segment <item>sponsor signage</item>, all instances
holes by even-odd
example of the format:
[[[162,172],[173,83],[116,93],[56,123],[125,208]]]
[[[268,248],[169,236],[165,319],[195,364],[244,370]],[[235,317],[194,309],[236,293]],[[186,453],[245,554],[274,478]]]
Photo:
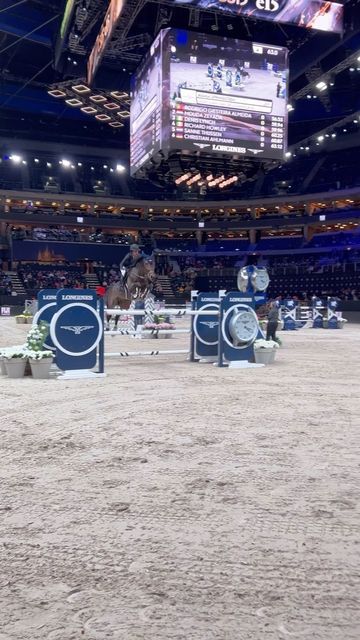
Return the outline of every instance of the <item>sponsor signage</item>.
[[[58,292],[56,298],[57,309],[50,326],[50,332],[51,338],[56,348],[56,365],[64,371],[90,369],[95,368],[97,357],[97,347],[103,336],[103,324],[97,309],[97,299],[96,292],[91,290],[84,290],[74,295],[74,290],[64,289]]]
[[[38,324],[42,321],[48,322],[49,326],[56,310],[56,304],[57,290],[53,289],[43,289],[38,294],[38,310],[35,315],[33,319],[33,324]],[[49,334],[44,345],[44,347],[55,352],[55,346]]]
[[[87,81],[90,86],[93,81],[106,48],[112,37],[118,20],[122,11],[124,3],[124,0],[110,0],[110,2],[100,30],[88,60],[87,69]]]
[[[11,315],[11,311],[10,307],[4,307],[6,306],[2,307],[1,308],[1,316],[9,316]]]

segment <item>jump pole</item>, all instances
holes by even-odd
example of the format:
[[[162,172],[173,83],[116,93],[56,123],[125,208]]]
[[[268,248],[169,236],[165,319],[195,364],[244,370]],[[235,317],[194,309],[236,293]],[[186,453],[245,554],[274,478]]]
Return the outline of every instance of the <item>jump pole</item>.
[[[114,330],[105,331],[105,335],[110,336],[123,336],[130,335],[130,336],[134,335],[143,336],[150,335],[175,334],[173,333],[182,334],[189,334],[191,329],[147,329],[140,331],[136,331],[124,329],[119,329],[118,331]]]
[[[155,356],[170,355],[189,354],[189,349],[183,350],[162,350],[142,351],[116,352],[104,353],[105,357],[120,357],[141,356]]]
[[[211,315],[218,316],[219,312],[215,310],[207,310],[203,311],[201,310],[175,309],[165,309],[166,315],[171,316],[207,316]],[[110,315],[115,315],[122,316],[120,315],[137,316],[141,316],[145,315],[145,310],[132,310],[110,309],[106,309],[106,313]]]

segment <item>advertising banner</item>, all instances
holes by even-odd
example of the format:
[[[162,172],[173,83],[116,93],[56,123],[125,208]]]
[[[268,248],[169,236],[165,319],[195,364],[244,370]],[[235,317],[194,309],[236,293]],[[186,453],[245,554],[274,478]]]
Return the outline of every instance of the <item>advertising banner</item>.
[[[87,71],[87,81],[90,86],[93,81],[106,47],[109,43],[112,37],[122,10],[124,4],[124,0],[110,0],[110,2],[100,30],[88,60]]]
[[[343,29],[343,7],[340,3],[321,0],[173,0],[174,4],[224,12],[235,15],[254,18],[276,22],[292,24],[298,26],[333,33],[341,33]]]

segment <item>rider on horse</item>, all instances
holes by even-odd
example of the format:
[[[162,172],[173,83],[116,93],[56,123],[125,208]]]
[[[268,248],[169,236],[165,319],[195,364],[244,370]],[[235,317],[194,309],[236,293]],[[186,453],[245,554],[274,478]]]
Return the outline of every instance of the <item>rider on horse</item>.
[[[123,259],[120,265],[120,272],[124,267],[126,270],[123,280],[125,286],[130,270],[134,268],[139,263],[148,257],[143,253],[138,244],[132,244],[130,247],[130,251]]]

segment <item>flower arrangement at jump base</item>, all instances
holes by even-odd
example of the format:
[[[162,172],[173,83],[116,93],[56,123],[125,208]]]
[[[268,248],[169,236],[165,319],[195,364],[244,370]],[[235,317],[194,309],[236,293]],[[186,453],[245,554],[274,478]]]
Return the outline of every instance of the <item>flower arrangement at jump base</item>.
[[[53,359],[53,355],[52,351],[44,349],[44,344],[49,332],[49,325],[45,322],[40,322],[39,325],[33,325],[28,333],[25,348],[31,367],[32,374],[34,378],[48,378],[49,376],[50,369]]]
[[[33,317],[31,313],[26,309],[20,314],[15,316],[16,323],[19,324],[31,324],[32,322]]]
[[[27,359],[27,354],[24,345],[2,348],[0,352],[1,369],[1,373],[11,378],[18,378],[24,376]]]
[[[263,364],[272,364],[275,359],[275,355],[277,350],[280,346],[278,342],[271,340],[259,339],[254,341],[254,348],[255,362]]]
[[[144,338],[156,338],[154,339],[163,338],[168,338],[172,337],[172,333],[167,333],[159,334],[159,332],[164,331],[170,331],[175,330],[175,324],[171,322],[169,316],[154,315],[154,322],[148,322],[143,325],[143,329],[147,331],[151,331],[153,333],[150,335],[145,335]]]
[[[7,374],[11,378],[18,378],[24,376],[27,363],[29,363],[32,376],[35,378],[48,378],[53,358],[52,351],[44,349],[44,344],[50,328],[46,322],[42,322],[38,325],[33,325],[28,333],[25,345],[5,348],[1,350],[0,357],[2,364],[2,373]]]

